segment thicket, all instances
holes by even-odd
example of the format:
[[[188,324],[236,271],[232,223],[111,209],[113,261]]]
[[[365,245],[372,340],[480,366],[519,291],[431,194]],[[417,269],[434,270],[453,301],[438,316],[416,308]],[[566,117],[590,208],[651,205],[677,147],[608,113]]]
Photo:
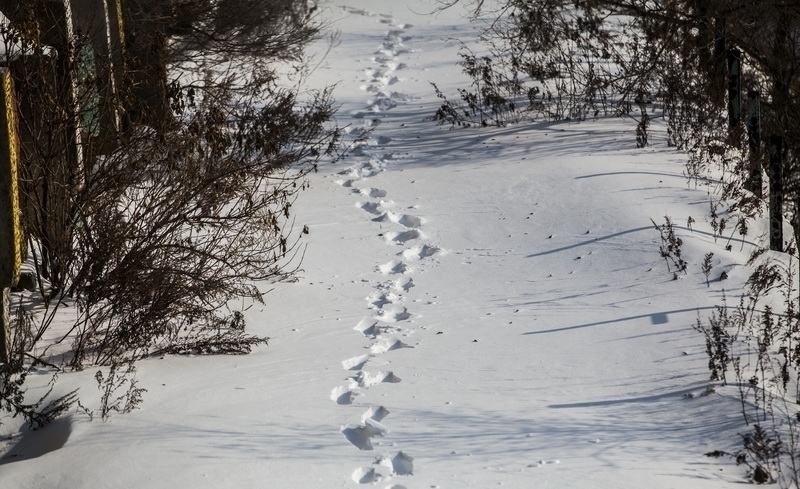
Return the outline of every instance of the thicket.
[[[637,146],[648,145],[648,131],[653,117],[665,118],[669,143],[689,153],[686,175],[698,179],[710,176],[720,183],[719,202],[728,202],[739,232],[746,231],[748,221],[762,214],[766,203],[787,213],[797,235],[800,231],[797,152],[800,140],[800,104],[798,100],[800,8],[793,2],[770,0],[757,3],[740,0],[672,0],[654,3],[635,0],[505,0],[494,2],[460,0],[474,7],[476,18],[490,19],[483,33],[481,47],[461,48],[461,64],[472,85],[459,91],[458,101],[435,89],[443,102],[433,119],[452,125],[498,125],[526,120],[581,120],[611,115],[635,118]],[[785,240],[779,240],[772,248],[787,249]],[[447,0],[444,7],[459,2]]]
[[[481,47],[462,48],[461,63],[472,84],[453,101],[435,87],[443,103],[433,119],[452,126],[497,125],[530,120],[582,120],[610,116],[634,118],[637,147],[649,145],[648,129],[653,117],[664,117],[669,143],[689,154],[685,173],[690,180],[714,182],[709,218],[715,238],[729,236],[721,245],[728,249],[733,235],[748,236],[753,219],[768,217],[771,222],[769,240],[750,260],[754,271],[737,305],[721,304],[710,318],[699,319],[696,328],[706,340],[711,380],[738,386],[745,429],[741,437],[742,449],[733,454],[737,462],[748,466],[751,480],[758,483],[777,482],[783,487],[800,487],[800,453],[798,425],[800,421],[800,313],[798,305],[796,249],[800,230],[800,166],[800,5],[787,0],[667,0],[656,2],[636,0],[445,0],[442,7],[466,2],[474,8],[476,18],[488,19]],[[680,238],[670,234],[672,225],[668,217],[665,225],[653,224],[662,236],[661,257],[681,271]],[[701,267],[708,283],[714,254],[708,253]],[[784,218],[795,230],[791,238],[782,235]]]
[[[11,361],[0,365],[0,409],[24,417],[35,427],[76,401],[75,393],[52,400],[26,401],[24,385],[27,372],[37,368],[62,369],[109,365],[111,370],[97,379],[104,395],[101,416],[139,402],[141,391],[132,379],[133,362],[149,355],[171,353],[246,353],[269,339],[247,334],[243,313],[228,306],[234,300],[263,301],[263,284],[291,278],[303,254],[302,236],[310,231],[293,220],[292,205],[306,185],[304,176],[337,150],[338,131],[331,123],[334,110],[329,91],[304,91],[302,84],[304,69],[303,47],[322,33],[311,2],[292,0],[136,0],[125,2],[123,44],[119,56],[99,56],[95,31],[66,28],[62,12],[43,0],[0,1],[0,9],[11,21],[0,28],[0,37],[17,89],[22,155],[20,189],[29,256],[34,265],[35,290],[16,295],[17,320]],[[129,386],[121,398],[111,394],[123,385]],[[287,66],[295,75],[293,84],[286,84]]]

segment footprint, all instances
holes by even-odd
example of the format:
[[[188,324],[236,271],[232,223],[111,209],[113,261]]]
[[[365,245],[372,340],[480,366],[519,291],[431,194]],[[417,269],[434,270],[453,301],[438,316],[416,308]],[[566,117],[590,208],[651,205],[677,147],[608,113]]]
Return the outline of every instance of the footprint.
[[[409,241],[421,238],[422,236],[419,230],[412,229],[407,231],[401,232],[393,232],[385,233],[385,237],[387,241],[393,242],[397,244],[404,244]]]
[[[370,163],[382,169],[385,167],[385,163],[386,163],[385,159],[382,157],[377,156],[373,155],[370,159]],[[378,139],[373,140],[377,143],[380,140]],[[379,139],[382,140],[384,139]]]
[[[390,323],[404,321],[409,319],[411,315],[404,306],[396,305],[391,306],[382,308],[377,316],[379,320]]]
[[[398,44],[390,40],[385,40],[381,43],[381,47],[373,54],[380,55],[388,56],[393,59],[400,55],[408,52],[408,50],[404,49],[402,45],[398,45]]]
[[[370,467],[362,467],[355,470],[352,474],[351,478],[356,482],[360,484],[369,484],[378,482],[382,480],[383,476],[377,473],[374,468]]]
[[[391,222],[390,212],[385,212],[372,219],[373,221],[378,222]]]
[[[359,370],[363,369],[366,364],[373,357],[370,355],[361,355],[342,361],[343,368],[346,370]]]
[[[377,202],[356,202],[356,206],[367,212],[371,214],[381,214],[381,204]]]
[[[392,471],[393,474],[402,476],[409,475],[407,476],[413,475],[413,457],[410,456],[401,451],[400,451],[391,459]]]
[[[338,405],[347,405],[352,404],[354,399],[359,393],[355,389],[358,384],[354,381],[350,380],[351,387],[345,386],[340,386],[333,389],[330,395],[331,400],[335,401]]]
[[[363,189],[356,189],[353,191],[370,198],[382,198],[388,195],[386,191],[375,188]]]
[[[373,221],[380,222],[390,222],[397,223],[408,228],[417,228],[421,226],[423,221],[417,217],[404,214],[396,214],[392,212],[386,212],[373,219]]]
[[[378,270],[385,275],[396,274],[404,274],[410,272],[409,268],[404,262],[397,260],[393,260],[389,262],[379,266]]]
[[[374,176],[383,171],[383,169],[375,166],[371,163],[365,163],[357,169],[357,176],[361,178],[369,178]]]
[[[382,161],[376,158],[372,158],[369,162],[366,162],[356,166],[356,165],[350,167],[337,173],[339,175],[348,177],[352,180],[367,178],[374,176],[383,171]],[[364,156],[362,154],[356,156]],[[356,149],[361,149],[361,147]]]
[[[375,81],[379,81],[382,86],[389,86],[399,82],[400,81],[396,76],[387,74],[376,79]]]
[[[400,299],[394,293],[385,294],[379,291],[374,291],[366,298],[369,302],[369,307],[375,309],[381,309],[385,306],[391,304]]]
[[[371,337],[375,337],[381,333],[378,326],[378,321],[373,319],[364,318],[353,328],[358,331],[359,331],[366,336]]]
[[[337,175],[347,176],[351,176],[353,177],[357,176],[357,171],[354,167],[350,167],[346,169],[338,172],[337,171]]]
[[[385,295],[381,294],[376,297],[368,297],[369,303],[369,307],[375,309],[380,309],[384,306],[393,303]]]
[[[410,456],[401,451],[392,457],[386,456],[378,458],[375,462],[376,465],[384,466],[391,470],[391,475],[408,476],[413,475],[413,457]]]
[[[373,406],[368,409],[362,416],[362,423],[369,419],[380,422],[387,416],[391,413],[383,406]]]
[[[368,418],[363,424],[356,426],[348,426],[342,427],[341,431],[348,441],[361,450],[373,450],[371,438],[383,436],[388,430],[378,422]]]
[[[402,380],[392,372],[378,372],[373,374],[362,371],[360,371],[352,378],[361,387],[366,388],[383,383],[398,383]]]
[[[441,249],[435,246],[423,245],[421,246],[416,246],[405,250],[400,254],[406,259],[422,259],[430,257],[435,255],[441,251]]]
[[[397,222],[402,225],[409,228],[416,228],[422,225],[422,220],[418,217],[407,215],[403,215],[398,218]]]
[[[347,6],[342,6],[341,8],[343,12],[346,12],[358,15],[369,16],[369,12],[363,9],[356,8]]]
[[[379,335],[386,334],[393,332],[399,332],[401,328],[385,325],[380,325],[376,319],[372,318],[363,318],[353,329],[360,332],[365,336],[372,339],[376,339]]]
[[[395,339],[391,339],[378,342],[370,347],[370,351],[375,354],[379,354],[400,349],[405,348],[414,348],[399,340]]]
[[[393,281],[393,287],[397,290],[404,292],[408,292],[409,290],[415,286],[413,279],[409,278],[403,278]]]
[[[387,97],[378,98],[368,101],[367,105],[367,109],[373,112],[381,112],[388,111],[392,109],[397,106],[397,102]],[[386,144],[384,143],[375,143],[378,144]]]

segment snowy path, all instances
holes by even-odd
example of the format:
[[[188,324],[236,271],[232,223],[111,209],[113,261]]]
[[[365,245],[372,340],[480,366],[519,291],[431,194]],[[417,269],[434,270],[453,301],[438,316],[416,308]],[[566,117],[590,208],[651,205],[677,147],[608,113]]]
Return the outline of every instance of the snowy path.
[[[698,310],[708,307],[696,298],[701,286],[664,291],[665,276],[651,270],[660,267],[648,217],[660,218],[675,194],[661,191],[664,182],[681,187],[680,166],[664,171],[664,156],[652,167],[635,152],[620,133],[568,125],[543,132],[514,128],[482,132],[450,132],[421,121],[436,106],[430,90],[405,92],[406,79],[437,81],[440,86],[458,82],[427,73],[431,57],[414,55],[432,45],[415,40],[414,22],[369,7],[341,7],[351,24],[361,26],[358,37],[363,77],[353,81],[366,97],[346,96],[343,121],[352,118],[351,130],[372,129],[371,136],[336,174],[336,183],[349,193],[388,251],[374,264],[381,277],[368,280],[367,308],[371,310],[353,329],[369,341],[341,362],[350,377],[329,394],[337,404],[357,409],[341,428],[346,440],[362,452],[351,479],[360,484],[384,483],[386,488],[445,487],[440,476],[416,481],[396,476],[453,472],[450,478],[478,488],[505,482],[515,487],[532,476],[551,487],[580,487],[588,480],[600,487],[634,486],[671,463],[676,474],[652,485],[669,488],[675,481],[714,484],[713,463],[702,457],[710,431],[704,420],[685,419],[688,413],[714,411],[710,400],[685,408],[686,399],[702,398],[705,372],[700,367],[686,375],[684,365],[703,366],[701,345],[689,330]],[[673,301],[688,306],[652,311],[653,300],[673,293]],[[528,174],[524,166],[529,155],[556,170]],[[603,169],[592,170],[592,153],[605,153]],[[686,444],[701,443],[674,459],[671,454]],[[429,357],[431,341],[448,361]],[[631,175],[607,185],[603,176]],[[440,166],[452,166],[451,175],[442,179]],[[402,171],[415,171],[415,180],[404,180]],[[559,466],[557,473],[529,471]],[[444,191],[440,185],[454,185],[460,192]],[[703,198],[699,191],[691,204],[699,206]],[[445,337],[455,338],[459,344],[446,346]],[[393,404],[384,399],[393,388]],[[472,381],[477,385],[471,389],[460,385]],[[581,196],[572,202],[562,194]],[[721,416],[725,428],[731,417]]]
[[[373,65],[363,71],[369,82],[361,87],[368,95],[364,109],[351,112],[353,124],[350,128],[372,130],[370,137],[354,151],[352,166],[338,172],[342,179],[336,182],[357,197],[356,207],[364,211],[375,224],[376,234],[388,244],[390,259],[375,266],[386,279],[375,283],[366,299],[368,308],[374,312],[360,320],[353,328],[358,334],[369,339],[368,351],[343,360],[342,365],[349,375],[346,384],[333,388],[330,398],[340,405],[351,405],[357,396],[363,396],[370,405],[361,415],[359,424],[346,424],[341,430],[347,441],[360,450],[373,450],[373,437],[386,438],[391,426],[385,419],[391,413],[388,409],[372,400],[369,391],[374,385],[400,383],[402,379],[392,371],[384,368],[391,363],[386,358],[395,350],[414,347],[407,343],[415,330],[405,325],[413,314],[405,305],[405,295],[414,285],[415,262],[435,256],[440,251],[438,247],[426,243],[422,229],[423,219],[415,215],[394,211],[403,208],[402,204],[392,201],[385,190],[369,186],[370,179],[391,165],[394,156],[387,147],[393,139],[380,134],[380,124],[389,112],[408,97],[392,88],[401,83],[400,72],[407,67],[401,56],[407,52],[404,42],[410,40],[407,31],[411,26],[396,22],[390,15],[379,15],[360,9],[344,7],[344,11],[356,16],[375,17],[388,28],[378,50],[371,55]],[[414,460],[402,446],[399,451],[393,446],[392,451],[367,460],[375,463],[354,469],[351,476],[353,481],[362,484],[378,482],[394,476],[412,476],[414,469]],[[404,486],[390,486],[399,489]]]
[[[390,15],[352,7],[343,7],[342,11],[368,21],[376,20],[386,29],[375,51],[362,55],[372,63],[363,70],[366,81],[358,86],[366,95],[363,108],[350,110],[348,115],[353,119],[348,129],[355,134],[368,129],[371,135],[353,152],[351,165],[337,173],[341,178],[335,182],[357,198],[356,207],[362,210],[373,224],[376,238],[386,243],[386,256],[374,268],[383,278],[371,281],[366,301],[371,314],[362,318],[354,327],[357,334],[370,340],[367,346],[360,345],[362,353],[343,360],[342,365],[350,376],[345,384],[332,389],[331,399],[340,405],[351,405],[355,399],[370,406],[360,415],[360,423],[343,425],[342,432],[348,442],[363,451],[374,450],[373,439],[378,438],[378,448],[392,447],[378,456],[363,457],[364,461],[372,464],[359,466],[351,474],[352,480],[360,484],[374,483],[389,480],[396,476],[413,476],[415,459],[409,454],[413,447],[403,447],[392,441],[390,410],[375,401],[368,390],[375,385],[400,383],[402,378],[390,369],[392,351],[416,347],[415,333],[421,326],[414,321],[415,311],[413,304],[408,304],[407,295],[415,285],[415,277],[424,272],[426,263],[434,260],[444,251],[425,234],[431,223],[417,213],[417,206],[393,200],[385,189],[371,186],[372,178],[391,167],[395,159],[405,155],[392,153],[392,137],[382,134],[381,123],[392,118],[391,111],[414,97],[402,92],[405,72],[409,70],[409,50],[405,44],[413,39],[413,25],[399,21]],[[405,489],[404,485],[390,485],[391,489]],[[346,115],[341,122],[348,123]]]

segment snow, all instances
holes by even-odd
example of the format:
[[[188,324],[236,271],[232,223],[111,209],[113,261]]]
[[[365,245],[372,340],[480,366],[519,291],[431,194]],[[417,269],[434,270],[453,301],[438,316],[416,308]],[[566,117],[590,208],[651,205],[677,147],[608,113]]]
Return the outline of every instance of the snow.
[[[140,362],[137,380],[146,391],[141,408],[103,422],[76,411],[42,431],[11,433],[0,441],[0,482],[4,488],[357,488],[405,489],[426,488],[721,488],[744,481],[744,471],[725,459],[706,458],[704,452],[735,449],[740,427],[736,392],[720,386],[709,392],[704,339],[691,328],[728,294],[733,298],[748,275],[747,256],[763,239],[763,223],[742,241],[733,238],[731,252],[720,251],[707,220],[710,187],[687,182],[683,174],[685,156],[666,146],[661,119],[653,120],[652,147],[635,149],[635,127],[627,120],[524,124],[495,129],[451,129],[425,120],[438,106],[431,80],[450,96],[466,82],[456,65],[460,39],[473,39],[476,31],[459,7],[439,12],[428,1],[349,0],[329,4],[324,13],[341,33],[339,43],[321,60],[310,82],[319,87],[335,82],[340,124],[374,129],[366,143],[345,160],[322,167],[294,207],[297,223],[309,225],[308,245],[298,282],[272,285],[265,303],[244,310],[250,332],[271,337],[270,344],[246,356],[168,357]],[[657,251],[661,240],[649,219],[661,224],[670,215],[683,241],[689,272],[676,281]],[[61,375],[58,390],[80,386],[84,405],[95,410],[99,400],[91,370]],[[699,268],[706,252],[715,251],[710,288]]]

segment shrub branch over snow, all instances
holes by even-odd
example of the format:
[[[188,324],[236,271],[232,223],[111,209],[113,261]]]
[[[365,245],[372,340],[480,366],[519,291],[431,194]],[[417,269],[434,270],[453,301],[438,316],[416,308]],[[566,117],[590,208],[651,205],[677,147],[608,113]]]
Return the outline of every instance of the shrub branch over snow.
[[[23,333],[13,355],[30,361],[3,363],[0,401],[5,411],[20,412],[20,404],[12,402],[31,364],[65,364],[78,369],[91,365],[116,365],[156,353],[244,353],[268,340],[246,334],[243,314],[227,307],[232,299],[264,300],[257,283],[288,279],[300,264],[307,227],[294,223],[291,206],[306,185],[304,176],[337,149],[338,132],[330,123],[334,110],[329,91],[302,92],[303,46],[318,37],[321,27],[309,2],[291,0],[158,2],[130,1],[129,18],[158,61],[148,67],[133,53],[122,60],[130,70],[119,81],[110,110],[121,118],[118,132],[101,132],[93,112],[99,79],[112,79],[112,66],[99,63],[93,76],[81,73],[80,55],[91,39],[78,31],[64,42],[45,44],[48,20],[36,15],[35,0],[0,4],[11,23],[0,30],[0,43],[4,43],[17,87],[20,113],[33,115],[21,121],[23,160],[21,184],[25,226],[38,287],[33,302],[19,300],[20,313],[36,319],[16,326]],[[141,73],[155,66],[151,88],[164,104],[142,96]],[[292,68],[299,81],[287,86],[277,66]],[[59,310],[74,309],[72,324],[65,328]],[[72,98],[62,91],[64,78],[75,82]],[[69,138],[80,120],[77,148]]]
[[[730,252],[733,235],[747,236],[752,220],[762,217],[768,207],[771,221],[769,247],[777,254],[761,258],[765,250],[757,252],[749,264],[755,268],[737,308],[723,303],[707,321],[699,320],[695,328],[705,336],[711,380],[726,384],[734,378],[740,392],[742,417],[747,426],[736,461],[749,467],[749,478],[756,483],[777,482],[783,487],[800,487],[798,456],[798,369],[800,365],[795,255],[800,234],[800,84],[800,9],[794,1],[670,0],[655,2],[636,0],[503,0],[499,2],[446,0],[443,7],[465,2],[473,7],[476,18],[488,17],[481,54],[466,46],[461,52],[463,71],[471,79],[471,88],[459,90],[460,102],[451,101],[436,87],[443,104],[433,118],[452,125],[498,125],[541,117],[550,120],[583,120],[611,114],[637,118],[636,141],[639,148],[649,144],[648,125],[656,113],[667,121],[668,143],[689,153],[685,174],[691,179],[710,182],[717,201],[712,200],[709,217],[715,239],[729,235],[724,248]],[[672,236],[668,217],[666,226],[654,225],[662,237],[661,256],[679,270],[686,270],[680,254],[680,239]],[[707,252],[702,267],[708,287],[714,253]],[[785,211],[794,229],[794,239],[782,239]]]

